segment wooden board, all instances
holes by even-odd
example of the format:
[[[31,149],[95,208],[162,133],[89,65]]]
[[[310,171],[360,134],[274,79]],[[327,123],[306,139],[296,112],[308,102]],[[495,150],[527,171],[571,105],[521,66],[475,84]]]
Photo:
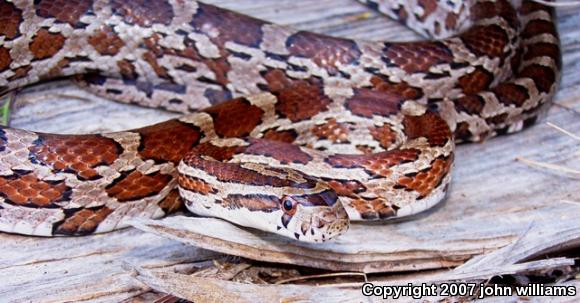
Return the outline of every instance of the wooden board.
[[[210,278],[231,279],[233,274],[224,276],[219,264],[210,260],[238,263],[220,253],[226,253],[253,259],[341,271],[376,273],[369,278],[386,283],[405,283],[409,281],[484,280],[496,274],[525,271],[534,268],[570,270],[570,259],[553,259],[514,268],[516,262],[560,246],[576,244],[580,236],[580,188],[578,181],[580,175],[530,166],[515,159],[519,157],[580,171],[580,142],[547,125],[547,121],[580,135],[580,27],[580,8],[559,9],[559,25],[564,53],[564,71],[562,85],[546,120],[527,131],[477,144],[458,146],[453,184],[447,200],[433,210],[397,224],[357,224],[339,241],[318,246],[293,243],[281,238],[239,228],[217,220],[186,217],[174,217],[156,222],[137,220],[134,224],[150,233],[129,229],[92,237],[47,239],[0,234],[0,302],[49,302],[72,301],[113,302],[124,300],[145,302],[164,296],[150,288],[180,295],[202,302],[213,298],[201,296],[204,290],[241,293],[269,291],[272,299],[304,299],[313,298],[360,299],[360,283],[340,284],[297,295],[292,285],[265,287],[211,282],[208,278],[195,280],[188,275],[200,268],[215,268]],[[12,126],[47,132],[80,133],[120,130],[141,126],[168,119],[177,115],[101,100],[63,82],[56,82],[25,90],[18,95],[19,110],[13,114]],[[398,40],[419,39],[414,34],[351,0],[214,0],[209,2],[272,21],[332,35],[375,40]],[[241,273],[264,265],[248,261]],[[420,270],[418,273],[381,274],[377,273]],[[259,301],[252,297],[239,295],[239,299]],[[471,260],[455,270],[449,269]],[[221,252],[215,253],[201,248],[208,248]]]

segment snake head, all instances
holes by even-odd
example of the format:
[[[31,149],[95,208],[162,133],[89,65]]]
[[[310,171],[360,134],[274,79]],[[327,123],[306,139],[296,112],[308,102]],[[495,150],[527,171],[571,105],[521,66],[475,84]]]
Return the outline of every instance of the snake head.
[[[274,233],[301,241],[320,242],[334,238],[347,230],[349,225],[348,215],[336,192],[325,182],[289,168],[277,168],[261,163],[224,163],[214,159],[192,154],[185,158],[179,165],[178,189],[188,209],[197,215],[221,218],[236,224]]]
[[[277,228],[278,232],[286,236],[293,237],[300,241],[317,242],[325,241],[334,238],[343,233],[348,229],[349,223],[349,219],[346,211],[338,199],[337,193],[332,190],[328,189],[320,192],[300,195],[284,195],[280,200],[280,208],[282,212],[279,224]]]

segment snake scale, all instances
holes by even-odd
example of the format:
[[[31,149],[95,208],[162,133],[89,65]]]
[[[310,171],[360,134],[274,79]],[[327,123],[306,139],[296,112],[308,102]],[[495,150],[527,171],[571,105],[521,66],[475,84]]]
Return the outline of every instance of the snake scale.
[[[0,0],[0,93],[6,93],[37,82],[69,76],[95,94],[117,101],[187,113],[182,117],[146,127],[113,133],[68,135],[42,133],[5,127],[0,130],[0,231],[38,236],[81,235],[105,232],[124,227],[128,218],[139,217],[159,218],[184,206],[195,214],[214,217],[304,241],[325,241],[346,232],[351,220],[379,220],[413,215],[431,207],[444,198],[451,179],[455,142],[481,141],[492,136],[518,131],[534,123],[546,111],[555,92],[561,71],[561,55],[553,8],[530,1],[481,0],[463,1],[414,0],[410,1],[366,0],[365,5],[396,19],[430,40],[409,42],[358,41],[327,36],[280,26],[207,4],[186,0]]]

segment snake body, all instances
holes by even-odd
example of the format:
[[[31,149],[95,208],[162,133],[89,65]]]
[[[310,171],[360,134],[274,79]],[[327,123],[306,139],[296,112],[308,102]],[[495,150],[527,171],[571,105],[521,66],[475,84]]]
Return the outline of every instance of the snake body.
[[[443,200],[451,178],[455,141],[479,141],[497,135],[514,132],[534,123],[547,108],[555,92],[561,69],[561,56],[553,9],[531,1],[521,1],[515,9],[509,1],[448,1],[426,0],[400,1],[364,1],[368,6],[394,18],[434,40],[413,42],[371,42],[337,38],[284,27],[196,1],[168,0],[87,0],[69,1],[47,0],[0,1],[0,94],[55,77],[72,77],[93,93],[118,101],[188,113],[180,118],[138,129],[91,135],[56,135],[11,128],[0,128],[0,231],[40,236],[81,235],[104,232],[124,227],[129,217],[161,217],[184,206],[196,214],[216,217],[304,241],[325,241],[346,231],[351,220],[377,220],[413,215]]]

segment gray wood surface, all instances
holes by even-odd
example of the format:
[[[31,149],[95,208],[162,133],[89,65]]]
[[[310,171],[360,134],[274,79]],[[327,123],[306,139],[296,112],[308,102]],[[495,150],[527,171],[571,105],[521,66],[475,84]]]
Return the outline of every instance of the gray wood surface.
[[[567,173],[529,165],[515,159],[519,157],[580,171],[580,142],[544,123],[550,122],[580,136],[580,129],[580,8],[559,9],[559,26],[564,54],[564,73],[560,90],[546,120],[521,133],[491,140],[482,144],[463,145],[458,147],[453,184],[447,200],[431,211],[397,224],[356,224],[348,234],[337,242],[318,247],[289,243],[281,239],[237,228],[217,220],[173,217],[158,222],[136,221],[136,225],[148,232],[132,228],[112,233],[89,237],[48,239],[0,234],[0,302],[59,302],[64,301],[117,302],[123,300],[145,302],[162,296],[150,289],[176,293],[210,287],[215,291],[232,292],[259,291],[264,288],[234,284],[209,284],[208,280],[197,280],[185,275],[202,268],[221,268],[212,259],[223,260],[224,256],[201,248],[207,248],[248,258],[344,271],[394,272],[424,269],[419,273],[396,275],[374,275],[375,279],[400,282],[452,278],[463,272],[465,279],[484,279],[499,273],[483,265],[512,269],[515,262],[565,244],[576,244],[580,233],[580,173]],[[175,114],[110,102],[90,95],[66,82],[56,82],[25,90],[18,95],[18,110],[13,114],[12,126],[47,132],[80,133],[119,130],[141,126],[168,119]],[[276,22],[332,35],[377,40],[397,40],[420,39],[410,31],[350,0],[213,0],[208,2]],[[325,293],[339,300],[358,298],[360,284],[313,291],[309,296],[297,297],[291,286],[282,287],[270,294],[276,299],[322,298]],[[566,268],[568,259],[540,264],[548,268]],[[472,259],[462,267],[450,269]],[[214,273],[208,277],[225,278]],[[250,268],[260,266],[250,262]]]

